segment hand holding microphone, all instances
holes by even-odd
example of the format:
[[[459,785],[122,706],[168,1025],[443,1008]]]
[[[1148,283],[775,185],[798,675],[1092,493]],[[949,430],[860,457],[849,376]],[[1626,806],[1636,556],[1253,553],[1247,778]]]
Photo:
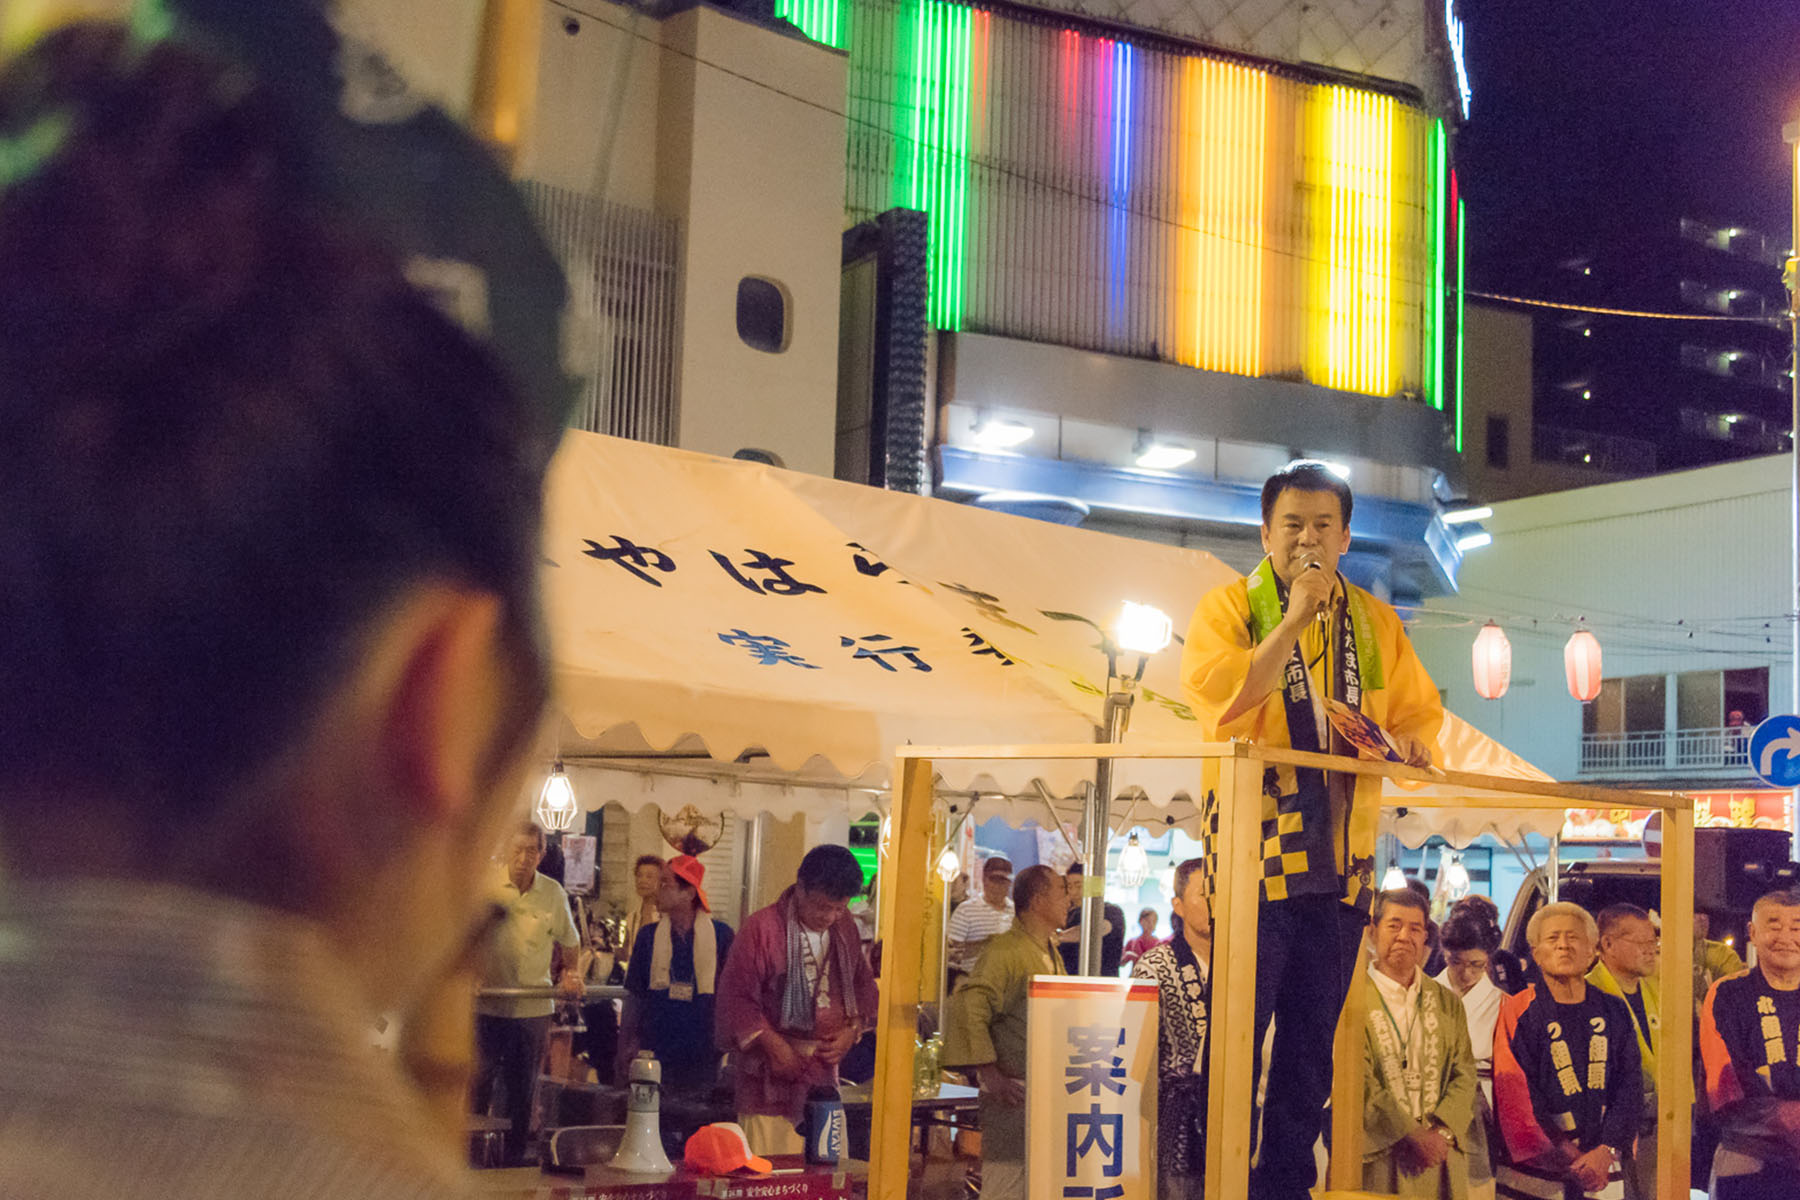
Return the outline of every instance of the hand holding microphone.
[[[1315,617],[1324,618],[1328,611],[1335,585],[1335,577],[1317,556],[1309,552],[1301,556],[1302,567],[1291,583],[1289,596],[1289,615],[1309,619]]]

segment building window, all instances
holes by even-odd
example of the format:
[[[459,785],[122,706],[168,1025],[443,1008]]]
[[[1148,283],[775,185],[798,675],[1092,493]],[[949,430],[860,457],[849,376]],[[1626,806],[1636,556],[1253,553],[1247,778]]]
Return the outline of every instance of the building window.
[[[742,341],[754,349],[768,353],[782,353],[788,346],[789,325],[788,302],[785,290],[772,280],[748,275],[740,280],[737,291],[736,312],[737,333]]]
[[[1636,733],[1660,733],[1666,729],[1666,677],[1661,674],[1603,680],[1600,693],[1595,700],[1583,705],[1583,733],[1588,734],[1618,735]]]
[[[1491,415],[1487,418],[1486,451],[1487,465],[1492,468],[1505,470],[1509,467],[1510,453],[1510,432],[1509,417]]]
[[[1723,707],[1727,725],[1756,725],[1769,716],[1769,667],[1758,667],[1723,671]],[[1741,722],[1732,719],[1741,713]]]

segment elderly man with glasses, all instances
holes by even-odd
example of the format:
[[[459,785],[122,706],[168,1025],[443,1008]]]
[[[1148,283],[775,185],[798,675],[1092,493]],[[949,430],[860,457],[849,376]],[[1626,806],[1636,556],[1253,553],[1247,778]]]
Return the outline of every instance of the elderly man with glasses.
[[[1655,1197],[1655,1089],[1656,1051],[1660,1036],[1659,987],[1656,978],[1659,936],[1646,910],[1625,902],[1602,909],[1596,916],[1599,933],[1599,960],[1585,978],[1591,985],[1626,1002],[1637,1038],[1644,1083],[1644,1124],[1640,1130],[1633,1171],[1625,1177],[1625,1194],[1634,1199]]]

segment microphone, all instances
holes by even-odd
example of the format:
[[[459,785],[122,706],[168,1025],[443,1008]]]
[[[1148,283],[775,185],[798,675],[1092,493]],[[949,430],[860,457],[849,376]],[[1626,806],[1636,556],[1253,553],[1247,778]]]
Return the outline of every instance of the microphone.
[[[1326,638],[1326,644],[1329,645],[1329,624],[1328,611],[1330,606],[1329,601],[1319,607],[1315,615],[1319,625],[1321,635]],[[1324,571],[1324,564],[1315,553],[1307,552],[1302,556],[1303,570],[1308,571],[1316,570]]]

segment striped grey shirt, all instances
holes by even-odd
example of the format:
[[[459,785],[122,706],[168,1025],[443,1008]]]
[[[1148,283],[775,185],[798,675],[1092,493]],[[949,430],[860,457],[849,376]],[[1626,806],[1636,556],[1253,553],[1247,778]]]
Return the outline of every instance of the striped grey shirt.
[[[17,891],[0,911],[0,1166],[0,1195],[12,1200],[177,1197],[187,1200],[462,1197],[470,1186],[456,1146],[446,1139],[394,1063],[372,1046],[372,1017],[321,931],[303,920],[187,889],[91,881]]]
[[[995,909],[981,896],[974,896],[959,905],[950,918],[946,939],[950,944],[963,943],[967,946],[961,953],[951,952],[947,964],[953,969],[970,971],[988,939],[1011,928],[1014,918],[1013,902],[1006,899],[1004,909]]]

